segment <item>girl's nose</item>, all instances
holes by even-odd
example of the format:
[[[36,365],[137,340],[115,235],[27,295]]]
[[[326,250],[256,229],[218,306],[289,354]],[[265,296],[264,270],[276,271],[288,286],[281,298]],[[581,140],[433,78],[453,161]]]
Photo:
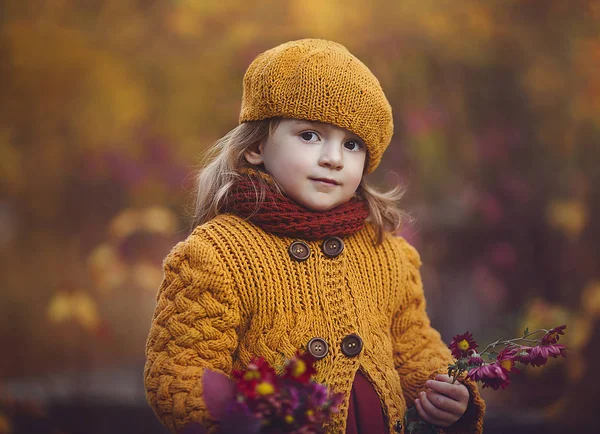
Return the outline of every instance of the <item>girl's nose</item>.
[[[318,163],[322,166],[327,167],[338,170],[343,168],[343,158],[342,145],[337,143],[328,143],[324,145],[323,144],[321,156]]]

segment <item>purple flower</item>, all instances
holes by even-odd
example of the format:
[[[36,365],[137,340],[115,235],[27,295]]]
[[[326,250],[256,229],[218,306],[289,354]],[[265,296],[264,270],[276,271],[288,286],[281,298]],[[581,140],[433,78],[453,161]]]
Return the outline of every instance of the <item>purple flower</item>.
[[[477,349],[478,345],[475,341],[472,334],[468,332],[454,336],[449,347],[451,350],[453,356],[457,359],[464,357],[472,350]]]
[[[542,339],[542,345],[555,344],[559,341],[560,336],[558,335],[564,335],[564,330],[565,330],[567,326],[565,325],[561,325],[563,326],[556,327],[550,330],[546,333]]]
[[[556,344],[554,345],[540,345],[532,348],[529,353],[529,361],[532,366],[537,367],[544,365],[549,357],[556,358],[560,356],[567,358],[566,349],[565,345]]]
[[[468,372],[467,377],[475,381],[481,381],[483,384],[483,388],[489,387],[495,390],[507,388],[510,383],[508,372],[499,363],[494,363],[473,368]]]
[[[309,397],[311,404],[317,407],[323,406],[326,402],[328,398],[328,393],[327,389],[324,385],[317,383],[312,383],[309,390]]]
[[[470,365],[474,365],[481,366],[484,362],[484,361],[479,353],[473,352],[468,359],[467,364]]]

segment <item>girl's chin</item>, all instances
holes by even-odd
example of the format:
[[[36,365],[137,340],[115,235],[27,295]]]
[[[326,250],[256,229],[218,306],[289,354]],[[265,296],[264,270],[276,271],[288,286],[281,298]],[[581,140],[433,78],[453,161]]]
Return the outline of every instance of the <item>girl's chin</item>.
[[[300,205],[312,211],[321,212],[323,212],[331,210],[340,205],[336,203],[333,204],[331,203],[316,203],[314,202],[306,203],[300,203]]]

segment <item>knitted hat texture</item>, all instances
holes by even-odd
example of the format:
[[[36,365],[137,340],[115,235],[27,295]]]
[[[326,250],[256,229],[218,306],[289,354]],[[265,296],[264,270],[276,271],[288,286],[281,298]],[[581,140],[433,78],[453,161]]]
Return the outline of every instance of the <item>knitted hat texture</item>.
[[[365,173],[370,173],[377,167],[393,133],[392,110],[379,82],[369,69],[343,46],[335,42],[318,39],[304,39],[285,43],[258,55],[248,68],[244,77],[240,123],[277,117],[294,118],[329,123],[346,129],[358,135],[365,143],[368,152]]]

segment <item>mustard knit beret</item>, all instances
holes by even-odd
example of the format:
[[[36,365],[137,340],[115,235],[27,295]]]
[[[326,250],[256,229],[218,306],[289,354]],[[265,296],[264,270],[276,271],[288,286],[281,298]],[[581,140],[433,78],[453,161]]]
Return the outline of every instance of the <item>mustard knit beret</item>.
[[[244,77],[240,122],[279,117],[302,119],[329,123],[346,129],[358,135],[365,143],[368,152],[365,173],[370,173],[377,167],[385,150],[389,144],[393,131],[392,111],[379,82],[369,69],[343,46],[331,41],[316,39],[303,39],[282,44],[261,54],[251,63]]]

